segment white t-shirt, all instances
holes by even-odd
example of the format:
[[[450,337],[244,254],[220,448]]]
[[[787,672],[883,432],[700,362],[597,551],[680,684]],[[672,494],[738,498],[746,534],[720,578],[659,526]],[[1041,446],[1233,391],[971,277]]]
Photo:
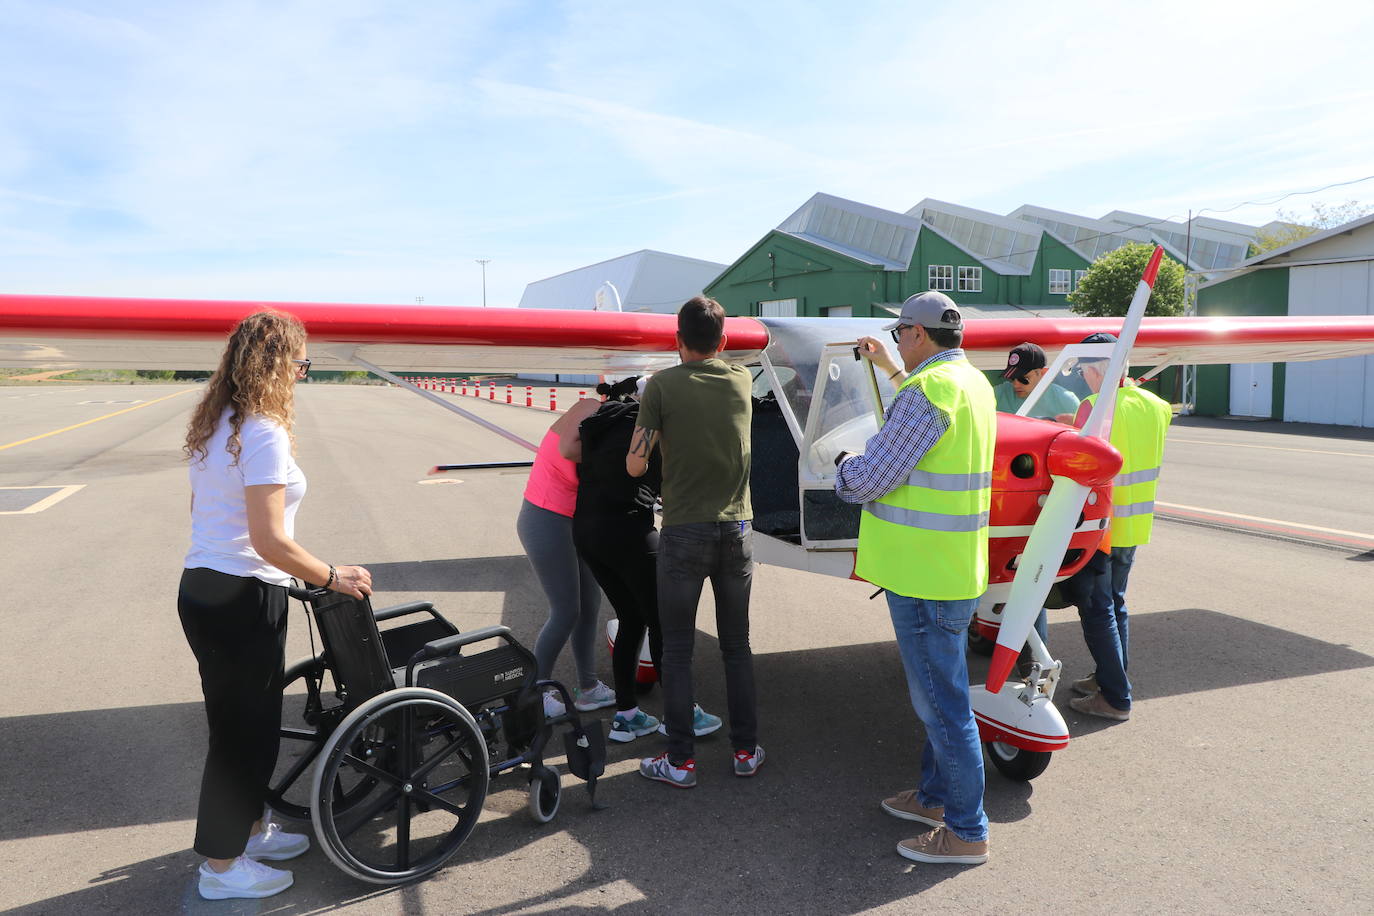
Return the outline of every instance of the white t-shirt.
[[[294,537],[294,522],[298,506],[307,489],[306,478],[291,454],[288,432],[274,421],[255,415],[244,420],[240,431],[241,453],[236,465],[226,447],[230,430],[226,411],[206,445],[207,454],[204,460],[190,462],[189,475],[193,496],[192,543],[185,560],[185,568],[208,568],[234,576],[253,577],[272,584],[289,585],[292,577],[265,562],[252,547],[249,535],[244,487],[256,485],[285,484],[284,529],[288,537]]]

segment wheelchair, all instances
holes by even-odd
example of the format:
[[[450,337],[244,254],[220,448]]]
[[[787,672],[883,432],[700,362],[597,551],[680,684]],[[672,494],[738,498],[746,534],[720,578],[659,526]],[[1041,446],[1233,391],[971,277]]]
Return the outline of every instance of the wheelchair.
[[[478,822],[491,780],[510,772],[528,779],[528,810],[537,823],[551,822],[560,807],[561,775],[542,760],[554,728],[565,727],[563,742],[570,771],[585,781],[594,809],[596,780],[605,770],[605,740],[600,721],[582,722],[564,685],[537,679],[535,656],[500,625],[462,633],[428,602],[415,602],[373,611],[369,602],[326,590],[291,588],[291,596],[303,601],[318,627],[322,650],[286,669],[279,763],[269,787],[268,805],[286,817],[311,821],[320,847],[345,872],[368,883],[393,884],[419,879],[441,868],[467,839]],[[543,691],[556,691],[567,709],[562,717],[544,717]]]

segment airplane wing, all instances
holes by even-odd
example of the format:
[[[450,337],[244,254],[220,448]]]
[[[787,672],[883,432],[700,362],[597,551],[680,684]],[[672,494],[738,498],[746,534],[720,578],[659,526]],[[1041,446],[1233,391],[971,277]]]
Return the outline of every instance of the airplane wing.
[[[674,315],[588,311],[244,301],[0,295],[0,367],[214,369],[232,324],[249,313],[269,306],[297,315],[311,335],[311,356],[320,369],[350,369],[359,360],[394,371],[535,371],[592,374],[633,374],[665,368],[677,362]],[[1274,362],[1336,358],[1374,353],[1374,317],[1315,317],[1145,318],[1129,359],[1132,365]],[[975,365],[989,370],[1004,367],[1006,351],[1027,339],[1040,344],[1052,359],[1059,349],[1099,330],[1119,334],[1123,320],[1087,318],[970,319],[965,331],[965,349]],[[834,341],[867,334],[884,338],[881,326],[891,319],[769,318],[732,317],[726,319],[727,358],[737,362],[753,362],[770,341],[770,325],[818,323]]]
[[[583,311],[277,302],[0,295],[0,366],[46,368],[214,369],[230,330],[241,317],[268,307],[295,314],[307,326],[312,361],[318,369],[353,369],[357,359],[393,371],[535,371],[589,374],[636,374],[677,364],[674,315]],[[743,363],[755,359],[768,342],[767,332],[751,318],[729,318],[725,326],[729,358]]]

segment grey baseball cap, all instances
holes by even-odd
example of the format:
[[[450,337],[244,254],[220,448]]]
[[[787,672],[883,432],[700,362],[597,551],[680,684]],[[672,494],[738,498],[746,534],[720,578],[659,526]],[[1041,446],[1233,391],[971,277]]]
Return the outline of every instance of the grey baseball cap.
[[[935,291],[928,291],[910,297],[903,302],[898,320],[883,326],[882,330],[889,331],[899,326],[916,326],[954,330],[962,330],[963,326],[962,316],[953,300],[945,294]]]

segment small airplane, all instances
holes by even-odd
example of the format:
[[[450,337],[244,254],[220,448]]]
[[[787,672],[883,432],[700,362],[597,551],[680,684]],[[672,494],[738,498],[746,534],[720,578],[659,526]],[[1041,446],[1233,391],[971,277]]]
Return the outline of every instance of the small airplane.
[[[268,307],[292,313],[307,325],[313,364],[320,369],[365,369],[534,452],[537,445],[400,375],[424,372],[554,372],[599,375],[640,375],[677,364],[675,315],[598,311],[13,295],[0,295],[0,367],[66,368],[214,369],[229,329],[246,314]],[[995,645],[987,684],[973,688],[974,711],[992,764],[1011,779],[1034,779],[1069,741],[1068,727],[1052,702],[1061,667],[1031,629],[1053,583],[1084,566],[1111,521],[1111,483],[1121,459],[1108,442],[1113,384],[1109,379],[1084,430],[1020,415],[999,414],[989,535],[990,586],[979,607],[975,630]],[[879,426],[895,389],[854,351],[860,336],[881,336],[884,319],[727,317],[724,358],[750,367],[755,372],[752,491],[757,561],[853,579],[860,507],[841,502],[834,494],[834,456],[841,450],[860,451]],[[1050,369],[1020,409],[1021,415],[1078,358],[1108,356],[1118,379],[1128,365],[1153,365],[1146,379],[1174,365],[1312,360],[1374,354],[1374,317],[1141,318],[1149,285],[1143,280],[1127,319],[987,319],[966,321],[963,347],[975,367],[1000,370],[1011,347],[1030,339],[1050,357]],[[1031,652],[1029,673],[1013,679],[1009,671],[1026,644]],[[1119,344],[1078,344],[1095,331],[1116,334]]]

